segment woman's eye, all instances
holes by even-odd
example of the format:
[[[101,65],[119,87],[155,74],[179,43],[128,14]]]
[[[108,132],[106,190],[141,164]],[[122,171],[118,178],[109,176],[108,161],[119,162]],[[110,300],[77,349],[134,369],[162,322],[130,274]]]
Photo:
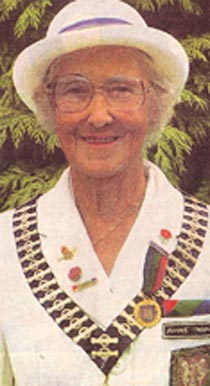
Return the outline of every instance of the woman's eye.
[[[87,86],[86,85],[71,83],[67,83],[69,84],[63,84],[57,85],[56,94],[62,96],[72,96],[77,97],[84,96],[88,95],[89,91]]]
[[[113,86],[109,88],[109,93],[113,95],[117,94],[120,95],[131,94],[132,92],[132,91],[128,86],[124,85],[115,85],[117,86]]]
[[[70,86],[72,85],[68,86],[63,90],[64,95],[65,94],[79,95],[82,94],[82,95],[88,92],[89,91],[85,88],[81,86]]]
[[[114,91],[116,88],[116,91],[123,92],[130,92],[130,88],[128,86],[122,85],[117,85],[119,86],[115,86]]]

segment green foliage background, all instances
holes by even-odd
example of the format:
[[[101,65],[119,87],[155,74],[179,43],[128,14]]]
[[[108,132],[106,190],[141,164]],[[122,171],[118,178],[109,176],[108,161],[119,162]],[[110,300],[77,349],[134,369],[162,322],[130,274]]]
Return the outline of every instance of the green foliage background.
[[[22,49],[44,36],[48,25],[57,11],[70,1],[64,0],[0,0],[0,34],[2,38],[0,44],[0,193],[0,211],[6,210],[24,202],[33,196],[44,192],[54,185],[66,165],[63,155],[57,143],[56,136],[48,134],[41,130],[34,116],[21,102],[15,92],[11,79],[12,67],[15,58]],[[190,58],[191,70],[188,83],[180,98],[180,102],[176,107],[174,116],[171,122],[162,132],[156,143],[147,148],[145,155],[162,169],[174,185],[197,196],[205,201],[210,202],[210,92],[210,13],[209,0],[131,0],[126,2],[137,8],[150,25],[164,30],[172,34],[181,41]]]

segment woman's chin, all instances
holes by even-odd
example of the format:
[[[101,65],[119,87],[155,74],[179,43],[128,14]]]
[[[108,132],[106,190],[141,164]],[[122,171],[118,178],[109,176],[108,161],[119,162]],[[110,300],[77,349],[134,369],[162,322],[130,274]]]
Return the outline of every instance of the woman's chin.
[[[96,164],[98,165],[89,165],[85,167],[77,167],[73,166],[71,167],[75,170],[74,171],[84,175],[88,177],[97,178],[110,178],[115,176],[116,175],[117,175],[124,170],[124,165],[115,165],[115,166],[111,164],[106,165],[102,165]]]

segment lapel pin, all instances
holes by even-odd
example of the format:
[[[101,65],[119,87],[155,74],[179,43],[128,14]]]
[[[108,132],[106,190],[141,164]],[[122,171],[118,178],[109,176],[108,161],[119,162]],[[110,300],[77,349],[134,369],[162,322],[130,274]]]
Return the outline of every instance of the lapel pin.
[[[70,249],[68,247],[64,246],[61,247],[61,252],[62,256],[59,259],[59,261],[66,260],[72,260],[77,250],[76,248]]]
[[[77,284],[73,286],[72,287],[73,292],[78,292],[90,287],[91,287],[97,284],[98,283],[98,279],[96,278],[92,278],[92,279],[79,284]]]
[[[76,282],[77,281],[82,277],[82,271],[80,267],[78,266],[74,266],[76,267],[71,268],[69,271],[68,275],[69,279]]]
[[[162,243],[167,243],[172,237],[172,233],[167,229],[161,229],[160,232],[160,238]]]

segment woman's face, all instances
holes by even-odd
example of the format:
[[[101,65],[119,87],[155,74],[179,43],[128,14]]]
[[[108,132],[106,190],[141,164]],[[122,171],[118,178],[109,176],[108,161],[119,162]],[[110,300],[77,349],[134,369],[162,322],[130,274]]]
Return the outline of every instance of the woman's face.
[[[90,104],[84,110],[75,112],[63,111],[58,105],[54,105],[58,138],[68,162],[75,171],[94,177],[105,177],[112,176],[128,168],[135,168],[140,161],[142,152],[143,143],[148,130],[150,105],[150,92],[148,92],[143,105],[131,109],[125,102],[122,109],[117,109],[106,101],[103,92],[95,92]],[[70,54],[63,57],[56,68],[54,76],[56,80],[69,75],[78,75],[87,78],[96,88],[101,86],[109,79],[119,75],[143,80],[146,87],[149,87],[149,79],[145,57],[138,54],[138,60],[135,49],[119,47],[108,46],[106,47],[98,47],[81,50]]]

